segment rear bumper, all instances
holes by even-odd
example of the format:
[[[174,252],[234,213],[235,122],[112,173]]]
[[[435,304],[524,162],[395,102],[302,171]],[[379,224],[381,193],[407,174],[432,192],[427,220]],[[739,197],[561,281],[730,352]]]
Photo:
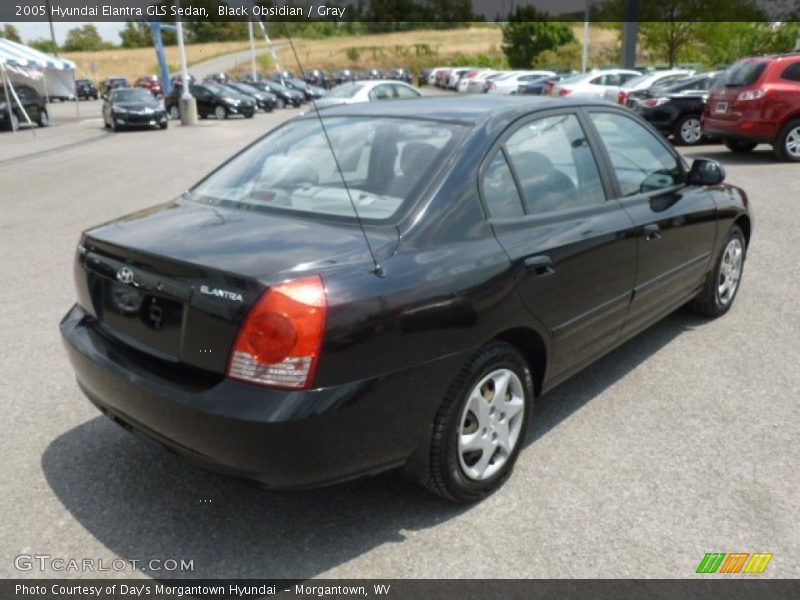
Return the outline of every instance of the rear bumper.
[[[464,357],[454,356],[411,369],[335,387],[296,392],[263,388],[225,379],[202,387],[170,380],[167,374],[151,369],[98,332],[92,319],[76,304],[59,324],[63,339],[80,388],[100,410],[124,426],[155,441],[193,463],[210,470],[253,479],[275,489],[294,489],[321,486],[410,464],[413,471],[427,470],[427,446],[436,409]]]
[[[702,120],[704,133],[725,140],[739,140],[763,143],[771,143],[778,136],[778,124],[773,121],[767,121],[748,116],[734,120],[724,120],[704,115]]]

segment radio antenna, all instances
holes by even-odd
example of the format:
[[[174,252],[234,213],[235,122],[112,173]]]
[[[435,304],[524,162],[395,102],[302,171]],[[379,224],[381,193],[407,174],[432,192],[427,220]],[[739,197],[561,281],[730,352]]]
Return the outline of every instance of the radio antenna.
[[[335,151],[331,140],[313,94],[309,94],[311,103],[315,114],[320,124],[324,137],[332,155],[336,168],[348,197],[374,266],[373,273],[379,277],[384,277],[385,273],[384,269],[377,259],[371,244],[365,227],[361,218]],[[304,75],[305,71],[301,63],[285,22],[284,21],[283,26],[286,37],[301,74]],[[309,83],[305,82],[308,90],[308,84]]]

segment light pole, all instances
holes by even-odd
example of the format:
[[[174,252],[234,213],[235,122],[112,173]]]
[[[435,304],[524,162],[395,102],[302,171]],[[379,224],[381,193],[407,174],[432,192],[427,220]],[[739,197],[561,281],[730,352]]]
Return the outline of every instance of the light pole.
[[[589,46],[590,40],[590,29],[589,18],[590,0],[585,0],[584,11],[583,43],[582,52],[582,61],[581,72],[586,73],[588,69]]]
[[[179,104],[180,108],[181,124],[185,126],[197,124],[197,111],[196,100],[191,94],[189,88],[189,83],[186,54],[184,42],[182,22],[179,15],[176,21],[177,34],[181,64],[181,70],[182,90]],[[180,1],[178,0],[177,5],[179,13],[180,5]]]

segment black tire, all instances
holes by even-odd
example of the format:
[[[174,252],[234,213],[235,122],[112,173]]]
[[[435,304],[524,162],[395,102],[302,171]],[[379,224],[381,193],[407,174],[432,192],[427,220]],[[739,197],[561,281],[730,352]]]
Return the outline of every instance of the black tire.
[[[227,110],[222,104],[214,106],[214,116],[219,120],[228,119],[229,114]],[[221,116],[223,112],[225,116]]]
[[[678,120],[673,131],[673,135],[676,145],[687,146],[693,146],[703,142],[703,137],[701,123],[699,115],[689,114],[691,115],[685,115]],[[695,132],[699,127],[699,135]]]
[[[114,113],[112,113],[110,121],[110,128],[112,132],[117,133],[120,129],[116,123],[116,120],[113,114]]]
[[[168,114],[168,118],[174,120],[180,120],[180,110],[178,106],[174,104],[169,106],[167,110]]]
[[[780,160],[788,162],[800,162],[800,151],[796,145],[794,146],[795,150],[791,150],[788,145],[790,138],[796,142],[798,134],[800,136],[800,119],[794,119],[784,126],[778,135],[774,143],[774,152],[776,157]]]
[[[745,154],[751,152],[758,144],[754,142],[749,142],[742,140],[725,140],[724,145],[731,151],[735,153],[741,154]]]
[[[741,278],[746,260],[746,254],[747,250],[745,238],[742,230],[737,224],[730,229],[719,254],[715,262],[713,270],[709,274],[703,288],[697,296],[688,304],[688,308],[700,314],[714,318],[724,315],[732,306],[741,285]],[[741,246],[741,268],[735,289],[732,294],[727,300],[720,297],[720,289],[721,273],[727,248],[736,239]]]
[[[248,112],[243,114],[246,119],[250,119],[254,117],[255,113],[256,112]]]
[[[37,123],[39,127],[45,127],[49,126],[49,116],[46,110],[42,110],[44,111],[40,111],[39,118],[37,119]]]
[[[159,124],[159,126],[161,130],[165,130],[168,129],[168,121],[164,121],[164,122]]]
[[[533,384],[531,372],[525,360],[515,347],[505,342],[495,341],[482,348],[464,365],[452,384],[440,407],[434,422],[428,477],[423,483],[429,490],[446,499],[455,502],[474,502],[480,500],[498,489],[508,477],[524,443],[533,402]],[[477,481],[465,472],[459,453],[459,437],[461,433],[462,421],[472,391],[486,376],[499,369],[506,369],[513,372],[521,384],[524,400],[520,417],[521,428],[511,451],[500,468],[492,476]]]
[[[7,130],[13,132],[18,130],[20,125],[19,118],[13,110],[9,110],[9,118],[6,126]]]

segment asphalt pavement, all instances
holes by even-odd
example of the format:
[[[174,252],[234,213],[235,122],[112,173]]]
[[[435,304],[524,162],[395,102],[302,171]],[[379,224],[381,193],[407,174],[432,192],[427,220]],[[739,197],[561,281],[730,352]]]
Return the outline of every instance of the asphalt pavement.
[[[393,474],[310,492],[275,493],[191,467],[151,443],[133,436],[98,413],[79,391],[60,341],[58,322],[74,301],[72,259],[81,229],[171,199],[239,148],[298,112],[294,110],[220,122],[209,119],[190,129],[172,123],[168,131],[104,132],[96,103],[81,103],[82,120],[59,120],[59,111],[75,111],[70,103],[54,109],[55,128],[0,134],[0,307],[0,395],[3,412],[0,440],[0,577],[377,577],[475,578],[620,577],[690,578],[706,552],[770,552],[775,555],[762,577],[800,577],[799,467],[800,463],[800,328],[798,260],[800,209],[797,184],[800,166],[775,162],[767,145],[746,156],[737,156],[714,144],[684,152],[720,159],[731,181],[749,192],[755,214],[753,238],[739,295],[729,314],[713,322],[679,310],[539,400],[534,424],[511,480],[496,494],[476,506],[451,506]],[[170,559],[193,561],[193,571],[123,570],[76,572],[21,570],[15,557],[35,554],[94,561]]]

